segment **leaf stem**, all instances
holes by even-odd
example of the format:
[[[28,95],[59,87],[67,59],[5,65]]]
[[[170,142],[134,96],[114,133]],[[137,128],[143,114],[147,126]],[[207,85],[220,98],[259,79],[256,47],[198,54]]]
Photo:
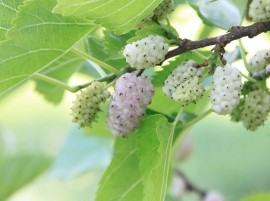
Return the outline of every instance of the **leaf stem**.
[[[250,73],[252,72],[252,68],[248,62],[246,56],[246,52],[241,39],[239,39],[240,52],[241,56],[241,57],[248,72]]]
[[[105,87],[107,89],[112,86],[116,83],[116,79],[114,79],[114,80],[107,84]]]
[[[72,48],[71,51],[76,54],[87,60],[89,60],[97,64],[102,68],[111,72],[119,76],[121,75],[121,72],[115,68],[108,64],[93,57],[84,52],[83,52],[80,50],[76,48]]]
[[[166,21],[169,27],[169,31],[172,33],[171,23],[170,22],[168,18],[166,18]]]
[[[178,123],[180,118],[183,111],[183,107],[182,106],[178,113],[173,122],[173,128],[172,126],[173,133],[175,129],[177,124]]]
[[[181,131],[179,131],[183,134],[179,134],[177,138],[175,140],[172,149],[172,155],[174,159],[174,161],[172,161],[172,166],[175,167],[177,166],[176,156],[179,148],[186,133],[187,133],[186,130],[196,123],[204,118],[213,111],[210,109],[208,110],[197,117],[195,118],[183,125]]]
[[[58,80],[53,78],[39,73],[35,73],[32,77],[35,79],[41,80],[43,81],[59,87],[64,89],[73,93],[75,93],[80,90],[84,88],[85,88],[90,85],[95,81],[100,81],[100,82],[104,81],[111,82],[117,78],[118,77],[114,74],[110,74],[107,76],[91,81],[81,85],[74,86],[70,86],[65,83],[62,82]]]
[[[256,80],[246,75],[241,72],[242,77],[246,78],[247,80],[255,83],[258,82]]]
[[[183,130],[185,130],[192,126],[192,125],[196,123],[207,116],[208,115],[213,111],[210,109],[206,111],[197,117],[188,122],[182,126]]]
[[[168,144],[166,148],[166,152],[169,154],[167,159],[169,160],[167,161],[165,159],[165,164],[166,164],[163,171],[163,178],[164,184],[163,182],[162,186],[165,186],[165,191],[163,187],[161,192],[165,199],[166,190],[168,182],[169,173],[170,163],[169,161],[171,160],[172,156],[172,146],[174,137],[174,133],[178,122],[181,116],[183,109],[183,107],[182,106],[178,113],[172,125],[172,126],[168,139]]]
[[[75,86],[77,91],[79,91],[79,90],[84,88],[90,85],[95,81],[101,81],[99,82],[105,81],[110,82],[117,78],[118,77],[114,74],[110,74],[106,76],[101,78],[97,79],[94,80],[81,85]]]
[[[36,79],[41,80],[54,85],[62,88],[69,91],[74,93],[75,91],[76,93],[76,88],[74,87],[72,87],[68,85],[67,84],[60,81],[51,77],[38,73],[34,73],[32,77]]]
[[[204,60],[207,60],[207,57],[202,54],[197,50],[191,50],[192,54],[193,53],[200,58]]]

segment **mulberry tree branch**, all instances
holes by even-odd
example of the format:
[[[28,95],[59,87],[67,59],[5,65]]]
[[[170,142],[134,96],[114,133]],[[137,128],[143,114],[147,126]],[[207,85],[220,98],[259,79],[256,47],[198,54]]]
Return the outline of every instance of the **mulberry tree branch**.
[[[224,47],[229,43],[233,41],[241,38],[246,37],[252,38],[264,32],[270,31],[270,21],[266,21],[268,22],[259,22],[255,23],[252,25],[244,27],[245,26],[236,26],[231,28],[228,32],[228,33],[215,37],[202,39],[203,40],[193,41],[186,39],[181,40],[181,41],[178,47],[168,52],[168,53],[165,58],[165,60],[181,54],[188,51],[213,45],[220,45]]]

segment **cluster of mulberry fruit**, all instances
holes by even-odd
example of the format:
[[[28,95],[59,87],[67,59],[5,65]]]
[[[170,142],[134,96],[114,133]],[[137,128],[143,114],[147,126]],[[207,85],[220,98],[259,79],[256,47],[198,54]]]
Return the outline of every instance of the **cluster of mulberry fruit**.
[[[267,117],[270,110],[270,95],[269,91],[258,87],[247,94],[244,93],[241,98],[242,88],[241,74],[238,69],[228,64],[224,66],[219,66],[215,69],[213,77],[213,87],[210,94],[210,98],[212,105],[212,110],[217,113],[223,115],[231,114],[232,120],[237,122],[242,121],[244,126],[249,130],[254,131],[263,124]],[[142,76],[137,71],[132,73],[126,73],[117,79],[114,91],[111,97],[108,111],[107,124],[113,135],[123,137],[127,136],[139,127],[141,121],[145,114],[145,110],[150,103],[154,92],[153,86],[150,79]],[[203,95],[205,90],[202,82],[204,69],[193,60],[187,60],[176,67],[164,82],[163,91],[166,96],[179,102],[183,106],[198,101]],[[128,63],[133,67],[140,69],[148,68],[157,64],[163,61],[169,46],[164,41],[162,37],[152,35],[133,43],[126,45],[124,52]],[[78,95],[72,107],[73,115],[73,121],[79,124],[81,127],[90,126],[92,122],[96,120],[98,111],[100,110],[100,104],[106,101],[110,94],[104,85],[100,82],[95,81]],[[254,55],[250,60],[250,64],[253,74],[260,74],[262,71],[266,73],[269,66],[269,59],[270,51],[264,50]]]

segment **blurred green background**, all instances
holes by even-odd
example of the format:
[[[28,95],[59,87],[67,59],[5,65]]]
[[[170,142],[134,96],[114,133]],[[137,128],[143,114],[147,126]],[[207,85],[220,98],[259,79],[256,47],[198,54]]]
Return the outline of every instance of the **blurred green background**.
[[[6,188],[16,188],[25,181],[35,179],[6,200],[11,201],[78,201],[93,200],[99,179],[109,162],[111,156],[112,138],[103,127],[104,135],[100,136],[91,131],[91,135],[84,136],[81,130],[71,123],[70,108],[74,94],[65,93],[65,97],[61,104],[56,106],[45,101],[41,95],[37,93],[33,82],[29,81],[21,87],[0,100],[0,179],[0,194]],[[229,201],[236,201],[248,195],[260,192],[270,192],[270,126],[269,121],[255,133],[248,132],[239,124],[233,123],[226,117],[212,114],[197,124],[189,131],[192,135],[194,142],[194,151],[191,157],[181,165],[181,169],[194,184],[204,189],[211,189],[219,191],[224,194]],[[179,5],[172,16],[171,21],[183,38],[196,39],[208,36],[214,36],[225,32],[218,29],[203,29],[203,23],[190,6]],[[243,43],[249,52],[248,57],[258,50],[269,48],[269,41],[265,33],[252,40],[244,39]],[[76,74],[70,82],[71,85],[86,78]],[[236,43],[231,43],[225,50],[234,51]],[[28,175],[34,174],[35,170],[37,175],[42,174],[36,178],[29,178]],[[243,70],[242,62],[235,63]],[[11,174],[15,172],[19,175]]]

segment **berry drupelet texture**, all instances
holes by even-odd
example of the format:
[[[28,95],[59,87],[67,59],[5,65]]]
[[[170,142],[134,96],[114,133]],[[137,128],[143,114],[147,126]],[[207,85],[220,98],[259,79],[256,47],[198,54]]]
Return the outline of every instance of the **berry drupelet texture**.
[[[256,54],[252,56],[249,62],[251,67],[252,72],[251,72],[253,77],[259,77],[263,74],[266,73],[268,74],[268,72],[267,72],[269,67],[268,66],[270,63],[270,51],[268,50],[262,50],[256,53]]]
[[[158,20],[162,20],[167,18],[168,14],[170,14],[173,10],[174,12],[174,6],[175,8],[174,1],[172,0],[163,0],[163,2],[159,4],[159,6],[154,10],[154,14],[157,16]]]
[[[249,8],[249,15],[250,17],[253,21],[258,22],[266,21],[270,20],[270,0],[253,0],[250,5]]]
[[[259,90],[252,91],[249,93],[245,100],[244,108],[242,113],[242,117],[243,125],[249,130],[253,131],[257,130],[257,128],[264,124],[264,123],[267,119],[268,113],[269,115],[270,105],[270,95],[268,90],[264,89],[257,89]]]
[[[91,85],[84,89],[78,94],[77,93],[77,97],[75,100],[71,109],[72,109],[73,122],[77,123],[82,127],[91,126],[92,122],[96,120],[97,116],[97,114],[100,110],[100,105],[101,103],[106,101],[107,98],[109,98],[110,94],[108,90],[106,89],[105,88],[103,83],[95,81]]]
[[[205,90],[201,82],[200,82],[202,71],[202,69],[193,67],[196,63],[195,61],[189,60],[187,61],[182,63],[181,65],[177,66],[167,78],[164,83],[163,90],[164,94],[172,99],[178,101],[184,106],[190,103],[195,102],[201,97],[202,97]]]
[[[113,135],[121,137],[126,137],[134,130],[139,127],[140,122],[145,114],[146,107],[151,103],[151,99],[154,93],[153,86],[148,78],[141,76],[137,76],[136,72],[131,73],[126,73],[120,77],[117,81],[115,86],[115,90],[111,97],[111,100],[109,106],[107,124]]]
[[[128,44],[126,45],[123,53],[126,59],[126,62],[130,64],[130,66],[139,69],[144,69],[155,66],[156,65],[160,63],[165,59],[165,55],[167,54],[169,46],[165,41],[164,38],[161,37],[157,35],[151,35],[147,37],[132,43],[133,44]]]
[[[214,82],[214,88],[211,90],[210,97],[212,105],[212,110],[217,113],[223,115],[230,114],[236,105],[238,105],[240,98],[242,86],[240,73],[238,69],[228,64],[226,66],[222,67],[221,66],[217,67],[213,76]]]

